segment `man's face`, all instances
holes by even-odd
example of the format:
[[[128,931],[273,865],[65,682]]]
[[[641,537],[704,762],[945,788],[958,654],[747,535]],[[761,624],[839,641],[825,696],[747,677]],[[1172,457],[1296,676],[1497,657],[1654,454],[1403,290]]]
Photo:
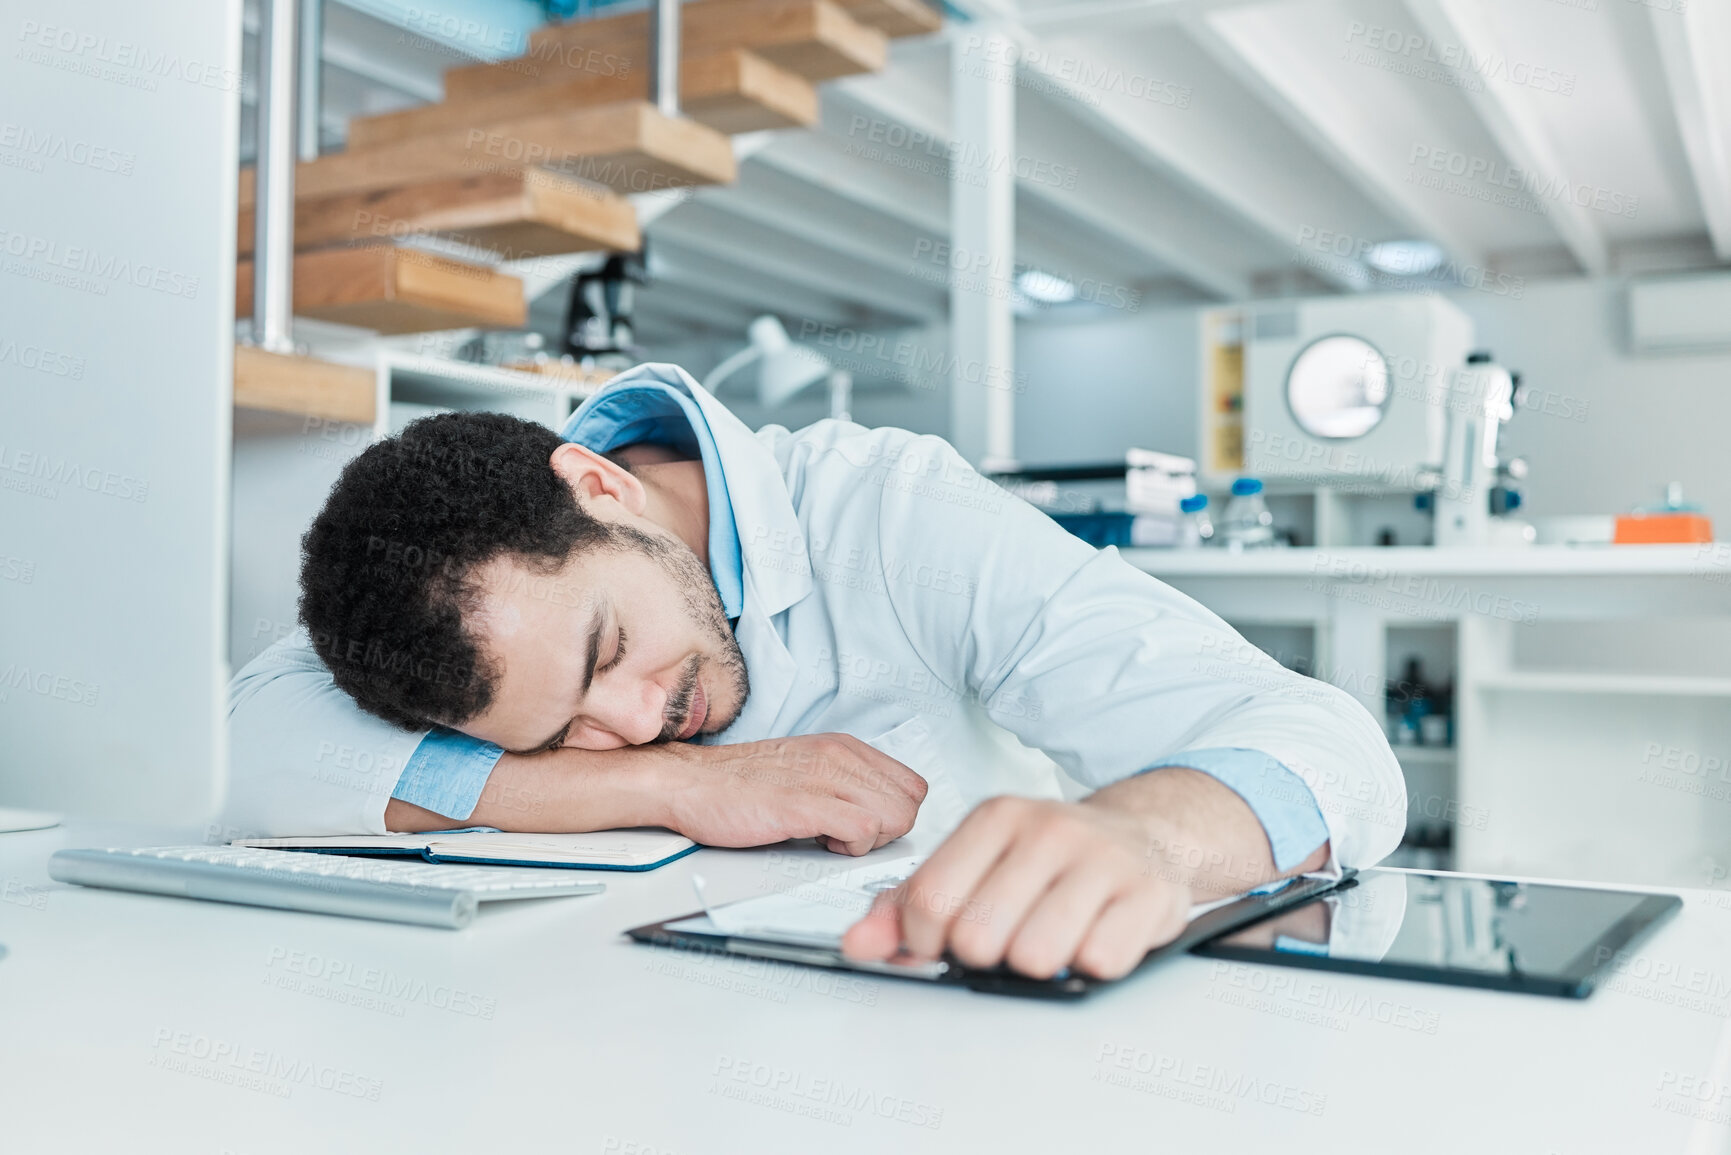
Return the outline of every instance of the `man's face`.
[[[738,715],[749,692],[745,665],[708,571],[686,545],[663,531],[633,529],[621,547],[583,551],[554,573],[537,573],[515,557],[499,557],[478,570],[482,605],[466,614],[467,623],[501,675],[490,707],[458,728],[513,753],[528,754],[559,746],[598,750],[684,739],[725,729]]]

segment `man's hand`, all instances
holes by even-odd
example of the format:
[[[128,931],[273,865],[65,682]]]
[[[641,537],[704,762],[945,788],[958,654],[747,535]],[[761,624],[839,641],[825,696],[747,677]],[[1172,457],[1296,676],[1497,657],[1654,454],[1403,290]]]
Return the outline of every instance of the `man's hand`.
[[[1151,948],[1174,937],[1185,926],[1192,898],[1187,888],[1151,870],[1148,834],[1134,818],[1098,806],[999,796],[979,806],[902,887],[880,898],[869,915],[847,933],[842,946],[849,957],[882,960],[895,955],[900,944],[916,959],[935,959],[947,950],[968,967],[986,968],[1002,963],[1035,978],[1048,978],[1069,965],[1105,979],[1126,974]]]
[[[1002,964],[1034,978],[1049,978],[1067,966],[1107,980],[1125,975],[1150,950],[1171,940],[1186,926],[1191,904],[1239,892],[1278,878],[1261,825],[1240,797],[1211,777],[1188,769],[1165,769],[1115,784],[1078,803],[1007,797],[992,798],[976,809],[900,888],[883,895],[843,939],[843,952],[855,959],[888,960],[902,952],[916,960],[935,960],[947,951],[968,967],[986,968]],[[1318,869],[1328,859],[1326,843],[1293,872]]]
[[[564,748],[534,755],[503,755],[493,769],[479,801],[470,816],[443,816],[394,798],[386,805],[386,825],[391,831],[429,831],[460,825],[486,825],[508,831],[581,832],[639,826],[665,826],[709,846],[741,847],[770,844],[792,838],[819,838],[830,850],[859,856],[909,832],[928,788],[925,780],[900,762],[845,734],[821,734],[718,746],[671,743],[598,751]]]
[[[859,856],[909,832],[928,790],[927,782],[907,766],[849,735],[831,733],[710,747],[685,746],[684,755],[658,770],[666,795],[666,814],[659,822],[705,845],[731,847],[766,845],[792,838],[816,837],[832,851]]]

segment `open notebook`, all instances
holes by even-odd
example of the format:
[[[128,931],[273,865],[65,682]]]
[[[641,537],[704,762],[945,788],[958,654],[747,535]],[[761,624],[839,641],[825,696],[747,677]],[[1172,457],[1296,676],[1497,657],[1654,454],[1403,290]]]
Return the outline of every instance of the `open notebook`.
[[[687,837],[658,827],[581,833],[509,833],[490,828],[471,828],[462,830],[407,834],[275,838],[235,840],[231,845],[349,855],[385,855],[414,856],[433,862],[632,871],[646,871],[662,866],[696,850],[698,845]]]

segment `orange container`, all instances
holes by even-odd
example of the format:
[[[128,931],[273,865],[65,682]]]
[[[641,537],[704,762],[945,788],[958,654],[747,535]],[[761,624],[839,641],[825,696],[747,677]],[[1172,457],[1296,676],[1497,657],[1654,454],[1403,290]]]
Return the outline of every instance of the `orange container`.
[[[1613,544],[1664,544],[1709,543],[1713,541],[1711,521],[1705,515],[1694,513],[1661,513],[1651,514],[1620,515],[1615,518]]]

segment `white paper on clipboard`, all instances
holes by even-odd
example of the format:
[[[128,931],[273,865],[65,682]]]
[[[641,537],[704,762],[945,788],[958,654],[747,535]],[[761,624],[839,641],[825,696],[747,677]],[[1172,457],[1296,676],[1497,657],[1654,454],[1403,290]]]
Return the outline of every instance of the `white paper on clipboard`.
[[[742,937],[838,950],[842,937],[848,929],[866,915],[877,895],[902,883],[925,859],[918,855],[845,871],[774,894],[710,906],[698,885],[698,896],[708,913],[668,924],[666,929],[692,933]],[[1192,906],[1190,919],[1236,900],[1237,895]]]

